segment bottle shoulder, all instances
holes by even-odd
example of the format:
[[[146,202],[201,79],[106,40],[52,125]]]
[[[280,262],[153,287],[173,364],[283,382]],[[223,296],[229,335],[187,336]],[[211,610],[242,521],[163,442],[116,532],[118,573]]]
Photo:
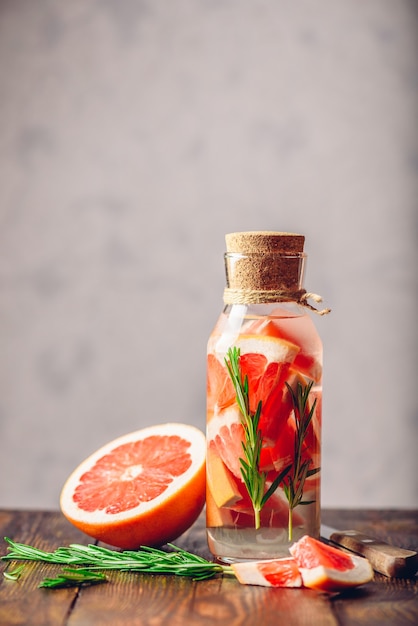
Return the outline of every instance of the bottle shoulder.
[[[281,302],[250,304],[230,304],[225,306],[222,313],[227,316],[231,315],[235,317],[244,316],[247,318],[252,317],[273,317],[280,318],[304,316],[307,312],[305,308],[299,304],[293,301]]]
[[[281,338],[298,343],[302,342],[308,344],[312,350],[322,351],[322,344],[319,334],[310,314],[306,309],[294,303],[280,303],[275,305],[230,305],[226,306],[217,321],[209,339],[209,345],[213,347],[222,338],[221,344],[232,345],[239,336],[251,334]]]
[[[269,328],[271,324],[276,324],[300,327],[310,328],[313,335],[318,333],[315,324],[313,323],[311,314],[306,308],[293,302],[279,303],[248,305],[238,304],[228,305],[224,308],[216,322],[213,333],[217,333],[222,332],[227,327],[235,329],[241,332],[258,333],[260,329]]]
[[[246,307],[242,305],[235,305],[226,307],[219,318],[215,327],[208,340],[207,351],[222,363],[230,347],[236,345],[246,352],[253,352],[265,355],[267,359],[282,361],[315,382],[317,386],[321,384],[323,350],[321,338],[309,312],[301,306],[283,307],[282,303],[268,310],[260,310],[259,304],[255,307]]]

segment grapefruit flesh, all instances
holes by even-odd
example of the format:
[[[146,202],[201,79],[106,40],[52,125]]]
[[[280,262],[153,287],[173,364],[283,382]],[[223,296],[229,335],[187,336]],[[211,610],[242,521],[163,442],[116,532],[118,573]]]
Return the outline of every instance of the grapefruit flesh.
[[[203,508],[205,500],[205,435],[197,428],[184,424],[169,423],[149,427],[118,438],[102,447],[80,464],[68,478],[61,492],[60,503],[62,512],[69,521],[88,535],[111,545],[125,549],[136,549],[142,545],[155,546],[174,540],[194,523]]]
[[[219,410],[231,405],[235,399],[235,393],[232,382],[226,370],[225,365],[221,363],[219,359],[213,354],[208,354],[207,359],[207,399],[208,417],[213,414],[215,404]]]
[[[231,406],[216,415],[207,425],[207,446],[216,452],[229,471],[238,479],[242,480],[241,475],[239,458],[243,456],[242,442],[244,441],[244,433],[241,421],[241,414],[237,406]]]
[[[301,317],[298,316],[293,318],[283,315],[283,311],[277,309],[266,319],[254,320],[246,330],[250,332],[258,333],[264,335],[281,338],[297,345],[299,349],[294,361],[295,367],[302,373],[316,382],[320,380],[322,375],[322,365],[319,358],[315,355],[323,354],[320,340],[317,335],[313,330],[314,326],[312,321],[308,315]]]
[[[230,507],[237,503],[242,497],[234,478],[234,477],[222,461],[218,455],[214,445],[209,445],[207,449],[207,486],[212,494],[217,507]]]
[[[236,577],[241,584],[245,584],[258,585],[270,587],[302,587],[302,578],[298,567],[294,558],[284,558],[271,560],[235,563],[230,565]]]
[[[290,552],[295,559],[300,571],[304,586],[314,589],[333,592],[364,584],[373,579],[373,570],[368,560],[362,557],[346,553],[339,549],[325,544],[318,540],[306,535],[290,547]]]

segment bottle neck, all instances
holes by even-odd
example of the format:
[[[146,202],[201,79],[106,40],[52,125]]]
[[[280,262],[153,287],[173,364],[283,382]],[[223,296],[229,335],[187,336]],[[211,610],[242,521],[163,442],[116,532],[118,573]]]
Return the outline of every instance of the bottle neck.
[[[282,302],[234,304],[225,304],[223,311],[224,315],[235,317],[242,319],[248,317],[278,317],[283,318],[296,317],[300,317],[307,314],[306,308],[295,302],[290,301]]]
[[[246,306],[265,305],[283,305],[291,303],[295,312],[301,308],[308,309],[320,315],[325,315],[331,311],[327,308],[320,310],[307,301],[312,300],[316,303],[322,302],[322,298],[314,293],[307,293],[303,287],[303,282],[306,258],[306,254],[302,252],[289,253],[271,252],[265,253],[233,253],[229,252],[225,253],[226,286],[224,293],[224,305],[242,305]]]
[[[225,256],[226,286],[224,297],[225,304],[258,304],[276,302],[299,302],[304,292],[303,287],[303,280],[306,255],[302,253],[245,253],[233,253],[227,252]]]

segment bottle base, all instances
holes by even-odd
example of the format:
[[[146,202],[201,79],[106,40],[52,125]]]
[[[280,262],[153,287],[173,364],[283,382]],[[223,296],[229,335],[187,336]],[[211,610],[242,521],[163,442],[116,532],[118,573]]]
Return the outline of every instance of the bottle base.
[[[276,528],[264,528],[257,530],[251,528],[241,529],[222,527],[211,527],[207,529],[207,539],[209,548],[211,552],[218,561],[225,563],[241,562],[255,560],[264,560],[276,558],[290,557],[289,547],[307,533],[306,528],[294,528],[292,540],[289,541],[287,528],[280,529]]]

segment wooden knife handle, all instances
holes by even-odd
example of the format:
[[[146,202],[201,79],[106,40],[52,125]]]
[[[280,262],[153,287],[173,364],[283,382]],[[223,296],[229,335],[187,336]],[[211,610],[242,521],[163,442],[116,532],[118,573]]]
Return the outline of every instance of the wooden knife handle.
[[[330,539],[333,542],[367,558],[375,571],[390,577],[400,577],[413,576],[418,568],[418,553],[413,551],[392,546],[382,541],[370,537],[354,530],[346,530],[344,531],[336,531],[331,534]]]

